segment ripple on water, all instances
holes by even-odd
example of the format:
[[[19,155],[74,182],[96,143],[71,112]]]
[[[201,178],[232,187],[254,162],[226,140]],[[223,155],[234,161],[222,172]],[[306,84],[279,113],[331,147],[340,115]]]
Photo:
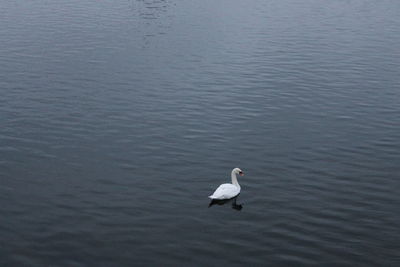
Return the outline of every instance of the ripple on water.
[[[39,0],[23,3],[6,2],[0,19],[2,42],[0,49],[0,124],[0,234],[6,245],[0,251],[0,266],[35,265],[39,266],[158,265],[225,265],[361,265],[396,266],[399,261],[399,175],[400,171],[399,72],[400,59],[396,50],[400,41],[398,9],[394,1],[361,1],[318,3],[307,1],[297,4],[292,1],[191,1],[159,0],[98,2],[73,0],[68,2]],[[239,179],[243,190],[237,200],[242,210],[232,209],[232,203],[208,207],[208,196],[218,185],[229,181],[231,169],[238,166],[247,174]]]

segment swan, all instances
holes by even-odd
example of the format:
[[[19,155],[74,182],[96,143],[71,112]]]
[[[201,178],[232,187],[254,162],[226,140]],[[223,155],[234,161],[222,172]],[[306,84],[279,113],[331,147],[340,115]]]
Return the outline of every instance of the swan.
[[[217,188],[213,194],[209,196],[210,199],[214,199],[219,200],[228,199],[232,198],[236,196],[240,193],[241,189],[241,188],[237,180],[237,176],[235,175],[240,174],[238,175],[243,176],[244,175],[241,169],[237,168],[234,168],[231,173],[231,177],[232,183],[228,183],[222,184]]]

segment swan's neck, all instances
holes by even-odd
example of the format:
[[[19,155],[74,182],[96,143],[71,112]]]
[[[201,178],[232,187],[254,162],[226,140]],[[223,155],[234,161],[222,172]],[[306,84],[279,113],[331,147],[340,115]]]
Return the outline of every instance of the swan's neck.
[[[233,170],[231,174],[232,184],[238,187],[240,187],[240,186],[237,179],[237,178],[236,174]]]

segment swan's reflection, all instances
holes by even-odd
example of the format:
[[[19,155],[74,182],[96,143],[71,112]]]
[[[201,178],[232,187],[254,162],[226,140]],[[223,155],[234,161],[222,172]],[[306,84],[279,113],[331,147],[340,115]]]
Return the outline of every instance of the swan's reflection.
[[[237,198],[238,196],[235,197],[230,199],[222,200],[220,200],[214,199],[210,202],[208,207],[210,208],[212,206],[217,204],[218,205],[224,205],[228,203],[231,203],[233,209],[240,211],[243,208],[242,204],[237,204]]]

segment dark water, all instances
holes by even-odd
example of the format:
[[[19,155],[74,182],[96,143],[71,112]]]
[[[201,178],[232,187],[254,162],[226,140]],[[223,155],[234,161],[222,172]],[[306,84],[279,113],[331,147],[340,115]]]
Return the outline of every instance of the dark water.
[[[78,0],[64,1],[37,0],[0,1],[0,266],[216,266],[241,265],[400,266],[400,2],[396,0],[300,1],[291,0],[251,1],[224,0],[186,1],[175,0],[111,1]],[[219,184],[228,182],[232,167],[241,167],[247,175],[239,179],[243,190],[237,201],[243,209],[232,209],[231,203],[209,207],[207,197]]]

